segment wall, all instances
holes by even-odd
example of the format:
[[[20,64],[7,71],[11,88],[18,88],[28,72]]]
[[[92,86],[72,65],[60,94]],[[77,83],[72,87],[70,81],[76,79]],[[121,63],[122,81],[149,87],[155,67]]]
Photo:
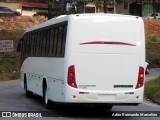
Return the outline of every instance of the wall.
[[[116,6],[116,13],[119,14],[129,14],[129,3],[124,4],[126,3],[118,3]]]

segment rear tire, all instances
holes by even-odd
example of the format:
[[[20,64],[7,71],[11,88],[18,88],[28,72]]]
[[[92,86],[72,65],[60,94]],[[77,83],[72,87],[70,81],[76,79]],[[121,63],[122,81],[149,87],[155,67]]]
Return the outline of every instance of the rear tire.
[[[46,109],[50,110],[51,108],[51,102],[48,98],[48,92],[47,85],[45,85],[44,88],[43,92],[43,96],[45,107]]]
[[[149,64],[146,68],[146,69],[145,73],[148,74],[149,74],[150,71]]]
[[[28,92],[27,86],[27,82],[26,77],[25,75],[24,84],[24,89],[26,92],[26,97],[29,98],[33,97],[33,92],[29,91]]]

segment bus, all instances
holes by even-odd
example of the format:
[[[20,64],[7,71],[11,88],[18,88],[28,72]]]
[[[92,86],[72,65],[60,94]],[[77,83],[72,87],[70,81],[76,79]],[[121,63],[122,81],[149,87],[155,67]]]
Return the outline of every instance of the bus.
[[[144,86],[144,82],[145,76],[144,72],[145,60],[145,48],[144,25],[142,18],[136,16],[112,14],[73,14],[71,15],[64,15],[54,18],[34,27],[30,28],[26,30],[23,37],[19,43],[18,51],[21,51],[21,58],[22,62],[21,71],[21,81],[27,97],[31,97],[33,93],[43,97],[46,108],[49,108],[51,102],[57,103],[76,104],[90,104],[96,107],[103,107],[107,109],[111,109],[113,105],[137,105],[143,102]]]

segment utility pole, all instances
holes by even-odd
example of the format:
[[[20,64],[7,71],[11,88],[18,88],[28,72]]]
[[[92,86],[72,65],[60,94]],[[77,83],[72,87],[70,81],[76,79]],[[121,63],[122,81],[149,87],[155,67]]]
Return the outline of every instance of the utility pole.
[[[116,1],[115,0],[113,1],[114,7],[114,14],[116,14]]]
[[[107,13],[107,0],[103,0],[104,4],[104,13]]]

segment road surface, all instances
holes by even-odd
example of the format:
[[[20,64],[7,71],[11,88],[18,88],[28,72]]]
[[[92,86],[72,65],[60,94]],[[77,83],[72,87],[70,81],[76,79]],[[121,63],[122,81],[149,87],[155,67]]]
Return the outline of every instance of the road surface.
[[[49,111],[49,113],[51,113],[53,117],[44,118],[38,119],[40,120],[42,119],[49,120],[54,118],[54,120],[57,119],[84,119],[102,119],[100,118],[107,119],[108,117],[106,116],[110,113],[114,113],[117,111],[157,111],[160,115],[160,105],[157,105],[145,100],[144,101],[143,103],[138,106],[121,106],[115,105],[112,109],[111,111],[94,109],[95,108],[83,106],[76,106],[62,105],[54,106],[50,111],[45,109],[42,98],[38,96],[34,95],[34,97],[30,99],[25,97],[25,91],[21,88],[20,81],[21,80],[12,80],[10,81],[6,81],[0,82],[0,111]],[[154,77],[160,75],[160,69],[151,69],[151,71],[149,75],[146,75],[146,81],[150,80],[149,79]],[[145,118],[143,117],[118,117],[115,119],[138,119],[142,120]],[[35,118],[13,118],[11,119],[20,120],[24,120],[28,119],[31,120]],[[151,120],[152,119],[157,120],[155,119],[160,120],[160,118],[156,117],[146,117],[145,119]],[[0,118],[0,120],[3,119],[7,119],[5,118]],[[113,119],[111,118],[109,118],[109,119]]]

